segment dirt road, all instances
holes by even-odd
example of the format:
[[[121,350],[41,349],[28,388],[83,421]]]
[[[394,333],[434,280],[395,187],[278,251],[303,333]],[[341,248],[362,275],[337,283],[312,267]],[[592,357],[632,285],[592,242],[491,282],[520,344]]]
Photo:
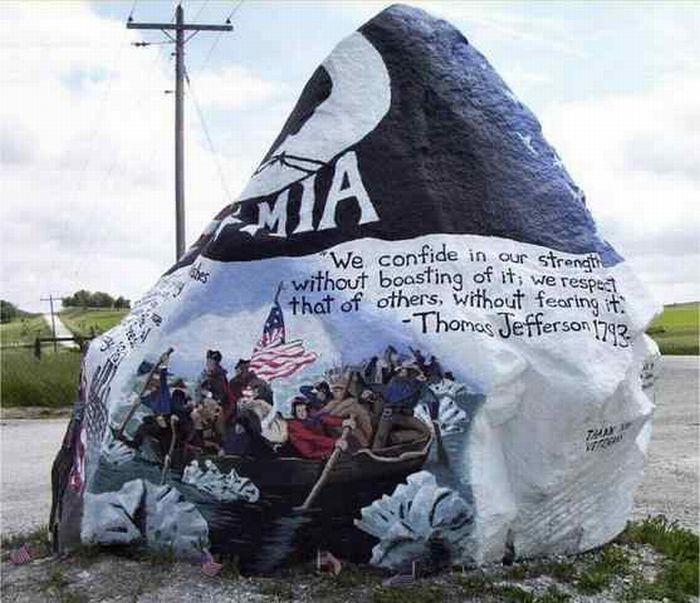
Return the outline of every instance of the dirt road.
[[[634,517],[638,518],[661,513],[687,527],[698,530],[698,485],[700,408],[698,404],[698,357],[664,357],[661,361],[656,397],[657,407],[645,478],[635,497]],[[22,532],[47,522],[50,506],[50,471],[52,462],[66,428],[67,420],[3,420],[0,432],[2,437],[1,516],[3,533]]]

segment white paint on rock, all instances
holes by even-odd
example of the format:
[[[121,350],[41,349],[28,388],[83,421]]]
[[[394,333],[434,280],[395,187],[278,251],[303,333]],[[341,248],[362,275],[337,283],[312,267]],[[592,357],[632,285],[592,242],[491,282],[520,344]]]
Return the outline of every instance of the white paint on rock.
[[[585,268],[581,263],[587,256],[553,252],[570,266],[545,267],[540,259],[552,250],[501,238],[470,235],[430,235],[406,241],[361,240],[340,244],[331,250],[340,258],[349,253],[363,256],[363,268],[334,269],[327,252],[299,258],[280,257],[250,262],[219,262],[202,259],[199,270],[210,273],[206,284],[188,277],[187,267],[163,278],[120,327],[106,334],[126,349],[106,400],[112,422],[124,414],[138,364],[145,358],[156,359],[170,344],[177,348],[169,368],[176,374],[193,379],[202,369],[205,349],[220,347],[230,369],[238,357],[248,357],[260,334],[279,281],[287,283],[280,296],[289,339],[299,338],[319,359],[294,378],[273,383],[278,401],[333,366],[357,363],[379,354],[389,343],[406,351],[409,345],[435,357],[462,382],[476,384],[486,398],[450,459],[461,496],[473,495],[476,518],[473,549],[466,554],[480,561],[499,560],[511,542],[518,557],[583,550],[606,542],[624,527],[642,471],[652,403],[642,389],[642,366],[657,352],[643,332],[658,308],[624,263],[613,267]],[[359,312],[294,316],[290,308],[291,281],[307,278],[318,271],[329,270],[332,276],[354,277],[364,270],[369,275]],[[540,312],[545,323],[586,323],[586,330],[504,337],[504,319],[496,308],[454,305],[453,295],[479,289],[477,274],[482,274],[491,265],[492,281],[483,285],[491,298],[511,296],[517,288],[525,295],[522,307],[514,312],[521,321]],[[461,290],[453,282],[405,284],[383,289],[377,285],[379,270],[397,276],[420,272],[426,265],[388,269],[385,258],[418,253],[427,245],[434,253],[443,248],[455,251],[458,259],[431,264],[442,273],[464,277]],[[606,291],[590,294],[601,303],[597,310],[538,306],[538,290],[558,300],[586,293],[580,287],[564,286],[562,279],[614,279],[616,294],[624,297],[623,312],[605,309]],[[446,319],[490,326],[490,333],[469,328],[437,333],[423,324],[416,312],[436,310]],[[408,295],[437,295],[443,304],[384,309],[380,306],[393,287]],[[99,352],[104,335],[89,347],[88,377],[110,352]],[[161,319],[142,340],[126,333],[149,323],[155,313]],[[615,325],[615,337],[597,332],[601,322]],[[337,304],[352,299],[353,291],[334,291]],[[509,267],[517,271],[516,284],[502,282]],[[534,279],[544,276],[554,278],[552,286],[537,285]],[[476,249],[486,254],[487,262],[469,259]]]
[[[241,195],[240,199],[248,199],[273,193],[308,175],[310,169],[318,169],[319,163],[327,162],[362,139],[376,127],[389,110],[391,99],[391,86],[388,72],[380,54],[361,33],[356,32],[343,39],[322,64],[333,82],[330,96],[314,110],[313,114],[296,134],[291,134],[274,150],[273,157],[254,174]],[[283,163],[274,158],[284,154],[296,159],[302,168],[297,169],[287,162]],[[337,116],[345,116],[341,121]],[[303,160],[311,160],[310,165]]]

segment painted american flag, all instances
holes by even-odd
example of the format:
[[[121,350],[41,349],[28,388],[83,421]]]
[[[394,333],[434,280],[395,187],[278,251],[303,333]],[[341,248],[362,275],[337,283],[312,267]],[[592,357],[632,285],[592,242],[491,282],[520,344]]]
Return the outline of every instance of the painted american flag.
[[[266,380],[289,376],[303,367],[314,362],[317,358],[316,354],[305,350],[302,340],[298,339],[286,343],[284,319],[281,308],[276,298],[265,323],[261,337],[258,341],[251,356],[250,369],[260,378]]]
[[[76,492],[82,492],[85,484],[85,456],[87,444],[86,439],[86,428],[81,425],[75,444],[73,464],[69,477],[69,484]]]
[[[16,565],[22,565],[27,563],[31,561],[33,557],[31,549],[27,542],[20,547],[11,551],[9,557],[11,562]]]
[[[201,569],[202,573],[210,577],[214,577],[220,573],[223,568],[223,564],[216,561],[210,552],[206,549],[204,549],[202,555],[201,562],[202,560]]]

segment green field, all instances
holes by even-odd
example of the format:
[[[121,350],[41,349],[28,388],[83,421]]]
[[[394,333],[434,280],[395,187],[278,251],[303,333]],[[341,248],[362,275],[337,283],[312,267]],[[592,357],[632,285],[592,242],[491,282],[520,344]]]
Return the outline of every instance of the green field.
[[[698,355],[700,351],[699,320],[700,314],[700,302],[690,302],[686,303],[666,305],[662,314],[652,322],[647,332],[657,343],[662,354],[671,355]]]
[[[43,345],[41,359],[35,359],[33,349],[7,349],[6,346],[32,344],[37,336],[51,337],[51,329],[41,316],[28,316],[0,325],[0,337],[4,348],[0,354],[0,391],[2,403],[6,407],[29,406],[59,407],[73,404],[77,395],[80,361],[80,351],[59,348],[56,353],[50,344]],[[96,335],[102,333],[118,323],[127,314],[126,310],[76,309],[61,311],[60,319],[74,334],[89,337],[93,328]]]
[[[55,354],[50,346],[44,345],[41,360],[35,358],[31,349],[4,349],[1,354],[0,367],[2,404],[6,406],[36,406],[57,407],[73,404],[77,392],[80,358],[78,350],[60,350]],[[647,331],[659,345],[662,354],[677,355],[699,355],[699,336],[700,302],[667,305],[662,315],[655,320]],[[126,310],[71,309],[61,312],[60,318],[68,328],[78,335],[89,336],[93,327],[97,335],[117,324],[126,314]],[[0,325],[0,340],[3,346],[31,344],[37,336],[49,337],[52,331],[41,316],[28,316]]]
[[[41,359],[36,359],[31,349],[3,350],[0,357],[2,405],[6,407],[27,406],[36,406],[57,407],[71,405],[75,400],[77,395],[80,361],[80,354],[78,350],[59,349],[55,354],[51,347],[44,347]]]
[[[129,310],[101,309],[93,309],[71,308],[60,311],[60,318],[67,328],[77,335],[85,337],[91,336],[94,329],[94,334],[98,335],[108,330],[120,322],[127,314]]]
[[[51,329],[41,315],[29,315],[26,317],[20,318],[7,323],[0,324],[0,342],[2,346],[7,346],[21,344],[29,344],[33,343],[36,337],[51,337]]]

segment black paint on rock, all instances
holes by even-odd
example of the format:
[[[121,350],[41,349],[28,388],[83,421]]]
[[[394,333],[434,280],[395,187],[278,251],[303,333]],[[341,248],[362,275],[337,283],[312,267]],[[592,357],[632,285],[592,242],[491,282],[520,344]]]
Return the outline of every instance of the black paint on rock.
[[[402,240],[433,233],[475,234],[508,238],[572,253],[599,252],[608,266],[622,260],[608,244],[599,238],[582,193],[562,166],[559,157],[543,138],[539,121],[516,98],[486,60],[452,25],[415,8],[392,5],[358,30],[380,55],[389,75],[391,92],[390,108],[375,128],[350,147],[339,149],[335,157],[325,163],[312,156],[292,158],[275,154],[286,138],[301,131],[333,91],[333,82],[323,65],[313,74],[283,129],[258,169],[258,173],[281,161],[308,170],[299,172],[299,180],[263,196],[238,200],[239,222],[224,226],[214,235],[205,233],[174,268],[191,263],[200,254],[211,259],[227,261],[307,255],[353,239],[368,237],[386,240]],[[318,228],[337,160],[349,152],[355,152],[363,185],[380,220],[358,224],[359,208],[351,197],[338,203],[335,228],[293,233],[298,224],[303,180],[315,177],[314,229]],[[258,222],[261,203],[273,209],[281,192],[289,189],[286,232],[272,236],[267,226],[253,233],[241,229]],[[334,113],[332,123],[341,128],[357,116]],[[231,206],[220,211],[218,219],[231,215]]]

